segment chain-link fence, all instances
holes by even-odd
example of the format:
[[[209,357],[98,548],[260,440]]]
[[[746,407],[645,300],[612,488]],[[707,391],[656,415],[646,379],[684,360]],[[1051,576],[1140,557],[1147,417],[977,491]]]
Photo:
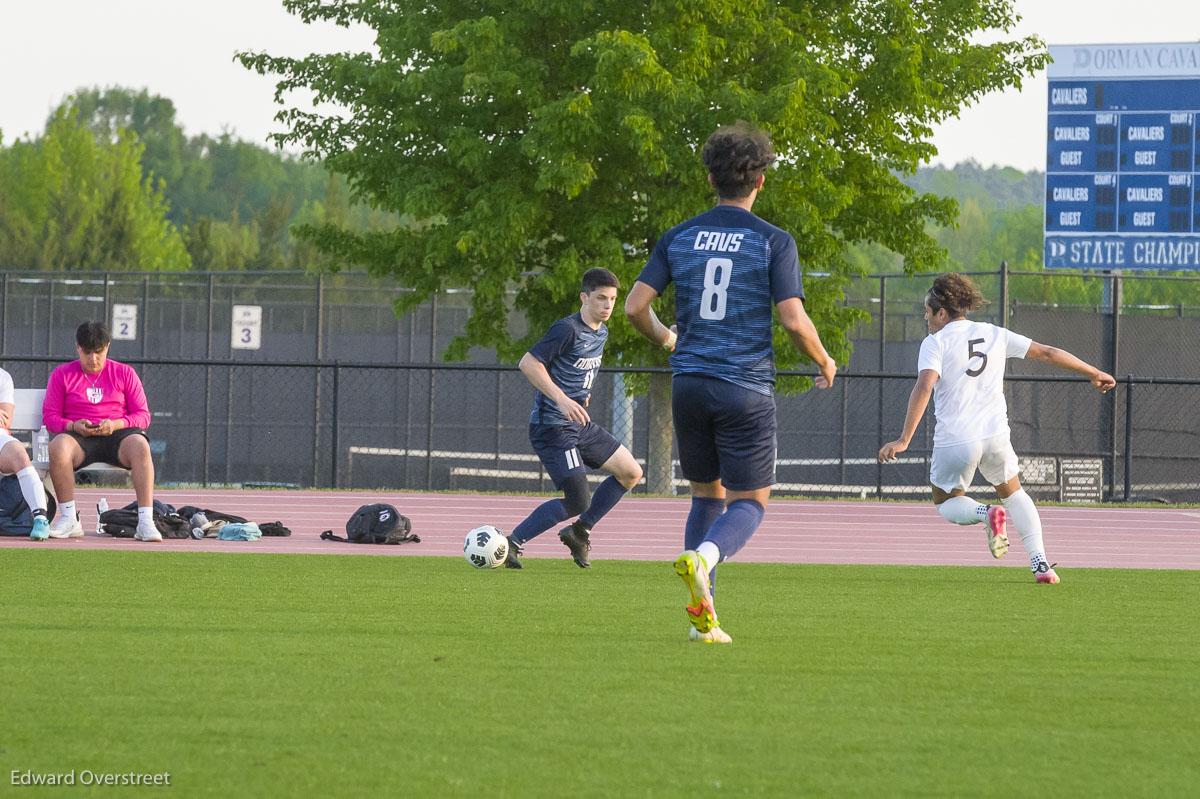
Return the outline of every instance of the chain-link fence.
[[[264,484],[365,489],[549,491],[553,488],[528,442],[528,421],[534,390],[517,368],[505,366],[410,364],[235,363],[229,361],[128,359],[142,376],[151,406],[155,458],[159,483]],[[1109,395],[1100,395],[1084,380],[1061,376],[1011,375],[1006,384],[1014,446],[1022,460],[1023,481],[1035,496],[1058,499],[1200,501],[1200,433],[1193,410],[1200,401],[1200,380],[1124,377]],[[833,389],[779,397],[778,493],[820,496],[917,497],[927,496],[932,410],[898,463],[881,465],[874,460],[880,445],[898,435],[914,379],[912,374],[847,374],[840,373]],[[669,434],[653,395],[627,396],[622,372],[601,370],[588,408],[593,419],[613,432],[643,464],[648,478],[637,490],[686,490],[673,454],[654,444]],[[19,387],[42,387],[58,360],[25,356],[3,359]],[[645,369],[653,376],[669,380],[668,371]]]
[[[969,272],[990,303],[971,318],[1007,327],[1039,341],[1061,347],[1115,375],[1127,373],[1176,377],[1200,378],[1200,276],[1010,271],[1006,268],[985,272]],[[915,368],[917,350],[927,331],[923,319],[923,299],[934,278],[930,275],[883,275],[854,279],[846,290],[846,304],[869,311],[872,319],[851,334],[854,351],[848,367],[857,373]],[[1010,372],[1020,374],[1053,374],[1058,370],[1036,362],[1015,360],[1009,363]]]
[[[436,362],[449,342],[465,328],[470,302],[469,290],[446,291],[398,319],[391,304],[408,292],[388,280],[354,272],[325,275],[277,272],[149,273],[10,273],[0,273],[0,354],[73,358],[73,332],[81,320],[107,319],[117,334],[116,312],[121,311],[127,337],[114,339],[111,356],[121,361],[136,358],[226,359],[241,362],[368,362],[384,364]],[[1200,378],[1200,276],[1009,271],[1005,269],[971,273],[991,303],[972,317],[1006,326],[1042,342],[1063,347],[1112,373]],[[854,350],[847,369],[856,373],[900,371],[914,368],[920,341],[926,334],[922,303],[932,276],[880,275],[853,279],[847,288],[845,304],[869,311],[871,320],[850,333]],[[260,338],[255,349],[236,348],[234,308],[242,304],[261,308]],[[1054,374],[1041,364],[1014,360],[1009,370],[1026,374]],[[496,364],[494,353],[478,347],[470,353],[471,364]],[[525,333],[524,320],[515,314],[510,322],[516,335]]]

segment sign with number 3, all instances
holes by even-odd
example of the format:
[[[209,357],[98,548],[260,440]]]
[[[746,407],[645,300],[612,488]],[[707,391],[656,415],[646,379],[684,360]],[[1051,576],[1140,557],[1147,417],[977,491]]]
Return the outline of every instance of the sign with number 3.
[[[261,348],[262,313],[262,307],[255,305],[234,305],[232,315],[231,349],[239,349],[256,350]]]

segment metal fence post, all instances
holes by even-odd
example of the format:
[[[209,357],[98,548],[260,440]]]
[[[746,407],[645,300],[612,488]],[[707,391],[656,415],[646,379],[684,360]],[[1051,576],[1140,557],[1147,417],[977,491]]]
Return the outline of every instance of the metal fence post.
[[[149,322],[148,305],[149,301],[148,282],[148,277],[143,277],[142,315],[143,319],[141,324],[142,330],[142,358],[147,357],[148,351],[148,334]]]
[[[202,484],[207,488],[209,481],[210,457],[210,430],[211,408],[211,381],[212,367],[205,366],[205,384],[202,457],[203,465],[203,471]]]
[[[106,271],[103,276],[104,281],[103,304],[104,308],[102,321],[107,325],[111,325],[110,307],[110,290],[109,286],[110,280],[110,273]]]
[[[403,484],[405,488],[409,488],[409,463],[411,458],[412,444],[412,413],[413,393],[412,386],[413,374],[410,370],[405,372],[406,389],[405,422],[405,446],[406,454],[404,458],[403,475]],[[415,359],[416,308],[408,312],[410,322],[408,356],[407,363],[411,365]]]
[[[1119,363],[1119,347],[1120,319],[1122,303],[1122,286],[1120,270],[1113,270],[1111,275],[1110,304],[1110,332],[1111,342],[1109,374],[1116,375]],[[1110,400],[1110,466],[1109,497],[1114,498],[1116,494],[1116,486],[1115,475],[1118,441],[1116,415],[1117,411],[1117,398],[1114,390]]]
[[[7,353],[6,333],[10,321],[8,316],[9,276],[8,272],[3,273],[2,296],[2,300],[0,300],[0,353]]]
[[[1125,461],[1124,472],[1124,501],[1129,502],[1131,498],[1132,447],[1133,437],[1133,374],[1128,374],[1126,378],[1125,447],[1124,457]]]
[[[847,430],[848,402],[848,378],[843,378],[841,382],[841,407],[840,430],[841,437],[840,444],[840,482],[845,485],[846,479],[846,468],[847,446],[846,442]]]
[[[432,490],[432,476],[433,468],[432,464],[434,441],[435,387],[436,373],[432,366],[435,362],[437,350],[438,310],[438,294],[434,293],[431,299],[430,347],[429,360],[431,367],[429,371],[429,389],[427,443],[426,490]]]
[[[886,276],[880,276],[880,323],[879,346],[879,372],[884,372],[886,368],[885,353],[886,297]],[[878,382],[877,420],[879,436],[881,441],[883,434],[884,400],[884,381],[882,377]],[[876,489],[877,497],[882,498],[883,464],[876,463]]]
[[[339,413],[340,363],[335,361],[333,372],[332,407],[331,448],[331,484],[334,489],[339,488],[338,473],[339,431]]]
[[[496,371],[496,407],[495,460],[494,462],[496,470],[499,471],[501,466],[500,453],[501,455],[503,423],[502,382],[503,373],[500,371]],[[499,477],[497,477],[496,489],[500,491]]]
[[[884,378],[880,377],[877,382],[878,387],[877,422],[878,440],[883,441],[883,428],[884,424],[883,413],[883,398],[885,382]],[[882,463],[876,462],[876,475],[877,479],[876,494],[878,498],[882,498],[883,468]]]
[[[885,370],[885,345],[886,309],[886,288],[887,276],[880,277],[880,322],[879,345],[879,368],[881,372]]]
[[[1000,266],[1000,284],[999,288],[1001,308],[1001,326],[1005,328],[1009,327],[1010,319],[1008,298],[1009,294],[1009,268],[1007,260],[1002,260]]]
[[[207,282],[207,327],[206,350],[206,358],[212,359],[213,353],[213,332],[214,310],[214,276],[209,274]],[[180,313],[180,319],[182,320],[184,314]]]
[[[226,434],[225,483],[229,485],[232,481],[233,439],[233,402],[234,368],[231,363],[227,369],[227,407]]]
[[[48,291],[47,324],[46,329],[47,338],[46,339],[46,354],[50,356],[54,352],[52,344],[53,328],[53,316],[55,288],[55,282],[52,278],[49,282]]]
[[[426,490],[432,490],[432,479],[433,465],[432,465],[434,441],[435,386],[435,379],[436,373],[432,365],[429,369],[429,391],[426,445],[427,456],[426,473]]]
[[[320,361],[323,357],[324,317],[323,311],[324,305],[324,287],[323,274],[318,274],[316,302],[317,302],[316,325],[316,360]]]

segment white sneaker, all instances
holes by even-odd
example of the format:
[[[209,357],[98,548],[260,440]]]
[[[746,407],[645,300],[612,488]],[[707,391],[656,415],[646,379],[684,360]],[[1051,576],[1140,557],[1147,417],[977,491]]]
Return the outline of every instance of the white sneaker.
[[[146,542],[160,542],[163,540],[161,534],[153,524],[154,523],[139,520],[134,537],[135,540]]]
[[[78,514],[76,512],[75,519],[70,519],[60,514],[53,524],[49,527],[48,537],[58,539],[76,538],[83,537],[84,533]]]

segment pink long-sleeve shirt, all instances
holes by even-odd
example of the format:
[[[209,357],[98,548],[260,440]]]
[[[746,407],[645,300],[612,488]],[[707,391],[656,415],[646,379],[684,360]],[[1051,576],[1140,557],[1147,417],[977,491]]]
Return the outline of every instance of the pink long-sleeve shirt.
[[[63,432],[75,421],[86,419],[94,422],[105,419],[123,419],[127,427],[148,428],[150,421],[150,412],[142,383],[132,367],[112,360],[106,360],[104,368],[96,375],[89,375],[83,372],[80,362],[76,360],[57,367],[50,376],[43,406],[43,423],[51,433]]]

